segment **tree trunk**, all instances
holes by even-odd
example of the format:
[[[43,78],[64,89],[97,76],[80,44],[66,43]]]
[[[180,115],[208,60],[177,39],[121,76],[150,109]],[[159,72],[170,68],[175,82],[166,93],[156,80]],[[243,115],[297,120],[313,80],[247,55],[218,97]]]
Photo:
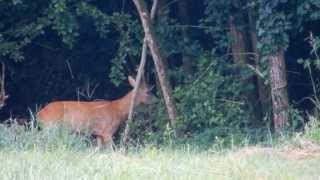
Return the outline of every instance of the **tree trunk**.
[[[182,0],[184,1],[178,1],[178,14],[180,21],[182,24],[183,25],[188,25],[189,23],[189,14],[191,13],[188,13],[188,1],[186,0]],[[188,75],[193,73],[193,64],[192,57],[185,52],[185,49],[182,53],[182,57],[183,67],[184,72]],[[182,37],[185,42],[188,40],[188,32],[186,28],[183,28],[182,31]]]
[[[260,53],[257,46],[258,42],[257,38],[256,21],[254,17],[255,17],[253,13],[254,10],[250,9],[249,8],[247,12],[249,29],[249,34],[251,45],[251,52],[253,53],[252,60],[253,58],[253,63],[255,68],[260,71],[261,70],[259,61],[260,55]],[[270,106],[270,92],[269,92],[267,87],[264,83],[264,78],[257,75],[256,78],[256,82],[258,97],[258,102],[260,105],[261,110],[260,111],[262,117],[267,113]]]
[[[153,25],[152,27],[150,16],[146,8],[145,4],[143,0],[133,0],[134,3],[138,11],[143,27],[145,33],[145,37],[153,59],[160,84],[162,92],[168,113],[172,128],[173,127],[175,127],[177,116],[177,112],[174,99],[172,95],[172,90],[166,74],[166,69],[163,62],[164,60],[162,54],[161,56],[159,45],[153,30]]]
[[[274,54],[269,55],[268,59],[269,63],[269,71],[271,83],[271,94],[272,100],[273,114],[273,118],[274,128],[276,132],[276,133],[280,134],[287,124],[288,120],[288,101],[287,86],[286,69],[284,56],[284,52],[285,51],[281,50],[280,51]]]
[[[250,55],[249,57],[250,51],[249,38],[243,34],[245,34],[245,32],[244,31],[239,29],[238,25],[236,24],[233,16],[230,16],[229,19],[230,36],[232,40],[231,47],[233,60],[235,64],[242,66],[249,64],[253,64],[250,61]],[[262,118],[261,111],[261,107],[258,101],[257,102],[258,94],[257,90],[256,81],[257,77],[254,75],[249,75],[241,79],[243,84],[251,84],[255,87],[252,89],[247,90],[243,95],[247,102],[249,107],[252,111],[250,114],[252,119],[257,120],[263,119]],[[240,71],[239,74],[241,73]]]
[[[232,40],[231,47],[232,55],[234,63],[239,64],[244,64],[246,63],[247,55],[247,50],[242,32],[237,29],[237,25],[235,24],[233,16],[230,16],[229,19],[229,24],[231,40]]]

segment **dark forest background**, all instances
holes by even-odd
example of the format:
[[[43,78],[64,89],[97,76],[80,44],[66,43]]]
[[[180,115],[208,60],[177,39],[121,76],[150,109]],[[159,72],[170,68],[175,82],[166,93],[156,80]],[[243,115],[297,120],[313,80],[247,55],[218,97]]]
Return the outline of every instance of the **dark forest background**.
[[[318,100],[320,59],[318,55],[320,44],[320,1],[315,0],[161,0],[154,23],[155,32],[165,60],[166,68],[178,111],[177,126],[181,139],[191,139],[201,143],[205,143],[236,134],[256,133],[283,128],[295,131],[302,130],[310,115],[316,116],[320,105]],[[106,1],[94,0],[0,0],[0,60],[4,63],[5,69],[4,89],[9,96],[0,112],[1,122],[10,118],[31,119],[32,114],[51,101],[64,100],[80,100],[115,99],[124,95],[130,88],[127,81],[127,75],[135,75],[139,64],[144,34],[136,8],[131,0],[110,0]],[[145,74],[148,83],[156,86],[152,92],[158,96],[158,102],[150,106],[139,109],[134,122],[131,136],[142,141],[148,140],[165,141],[172,133],[165,107],[162,100],[152,59],[149,54]],[[152,0],[145,0],[147,7],[151,8]],[[279,96],[280,100],[277,106],[275,102]]]

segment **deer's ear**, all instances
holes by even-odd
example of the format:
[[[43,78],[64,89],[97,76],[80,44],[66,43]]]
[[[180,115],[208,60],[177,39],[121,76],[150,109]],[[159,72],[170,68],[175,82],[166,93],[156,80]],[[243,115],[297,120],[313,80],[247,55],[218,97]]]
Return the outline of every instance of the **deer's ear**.
[[[128,80],[131,86],[134,87],[135,87],[136,83],[135,79],[131,76],[128,76]]]

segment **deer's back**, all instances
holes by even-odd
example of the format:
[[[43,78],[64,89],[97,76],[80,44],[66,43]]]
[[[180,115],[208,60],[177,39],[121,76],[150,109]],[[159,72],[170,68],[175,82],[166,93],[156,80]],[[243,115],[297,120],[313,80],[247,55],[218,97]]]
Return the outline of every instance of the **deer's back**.
[[[94,129],[105,126],[111,126],[115,121],[119,121],[116,116],[117,111],[109,101],[84,102],[74,101],[56,101],[49,104],[42,109],[37,115],[38,120],[42,123],[45,127],[55,125],[63,125],[68,126],[76,130],[81,130],[85,128]]]

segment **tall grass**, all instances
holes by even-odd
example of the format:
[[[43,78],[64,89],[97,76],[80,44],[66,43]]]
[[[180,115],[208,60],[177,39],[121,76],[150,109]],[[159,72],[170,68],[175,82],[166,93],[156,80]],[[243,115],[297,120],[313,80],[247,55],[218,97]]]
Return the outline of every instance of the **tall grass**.
[[[19,179],[27,180],[48,179],[98,179],[168,179],[278,179],[320,179],[320,174],[319,170],[320,164],[320,156],[298,158],[287,156],[287,151],[284,152],[280,149],[273,148],[253,147],[249,146],[238,148],[234,146],[230,149],[223,149],[218,145],[213,145],[208,150],[202,151],[192,145],[188,145],[172,148],[149,145],[138,148],[131,148],[127,154],[124,154],[119,151],[110,152],[105,150],[99,151],[90,142],[87,137],[76,135],[65,129],[51,129],[38,131],[35,127],[26,131],[25,129],[15,125],[11,127],[0,125],[0,179],[6,180]]]
[[[36,128],[32,127],[27,130],[25,127],[14,124],[11,125],[11,127],[5,126],[7,125],[0,124],[0,150],[26,150],[39,149],[49,151],[53,151],[59,149],[77,150],[81,150],[91,146],[91,142],[88,136],[84,136],[76,135],[75,133],[71,133],[70,130],[63,128],[58,128],[44,129],[40,131]]]
[[[318,179],[320,176],[319,170],[320,158],[309,159],[301,161],[286,159],[270,154],[254,154],[250,156],[240,155],[235,152],[222,154],[206,152],[201,153],[189,151],[187,149],[173,150],[169,150],[149,148],[145,148],[137,153],[130,153],[125,155],[115,152],[111,153],[99,152],[89,152],[81,151],[76,152],[68,150],[59,149],[55,151],[42,152],[35,149],[21,152],[11,151],[0,151],[0,173],[1,179],[30,179],[34,180],[41,179],[140,179],[222,179]]]
[[[311,140],[315,142],[320,144],[320,123],[319,119],[318,119],[313,116],[309,116],[309,121],[305,128],[305,132],[304,135],[306,138]]]

